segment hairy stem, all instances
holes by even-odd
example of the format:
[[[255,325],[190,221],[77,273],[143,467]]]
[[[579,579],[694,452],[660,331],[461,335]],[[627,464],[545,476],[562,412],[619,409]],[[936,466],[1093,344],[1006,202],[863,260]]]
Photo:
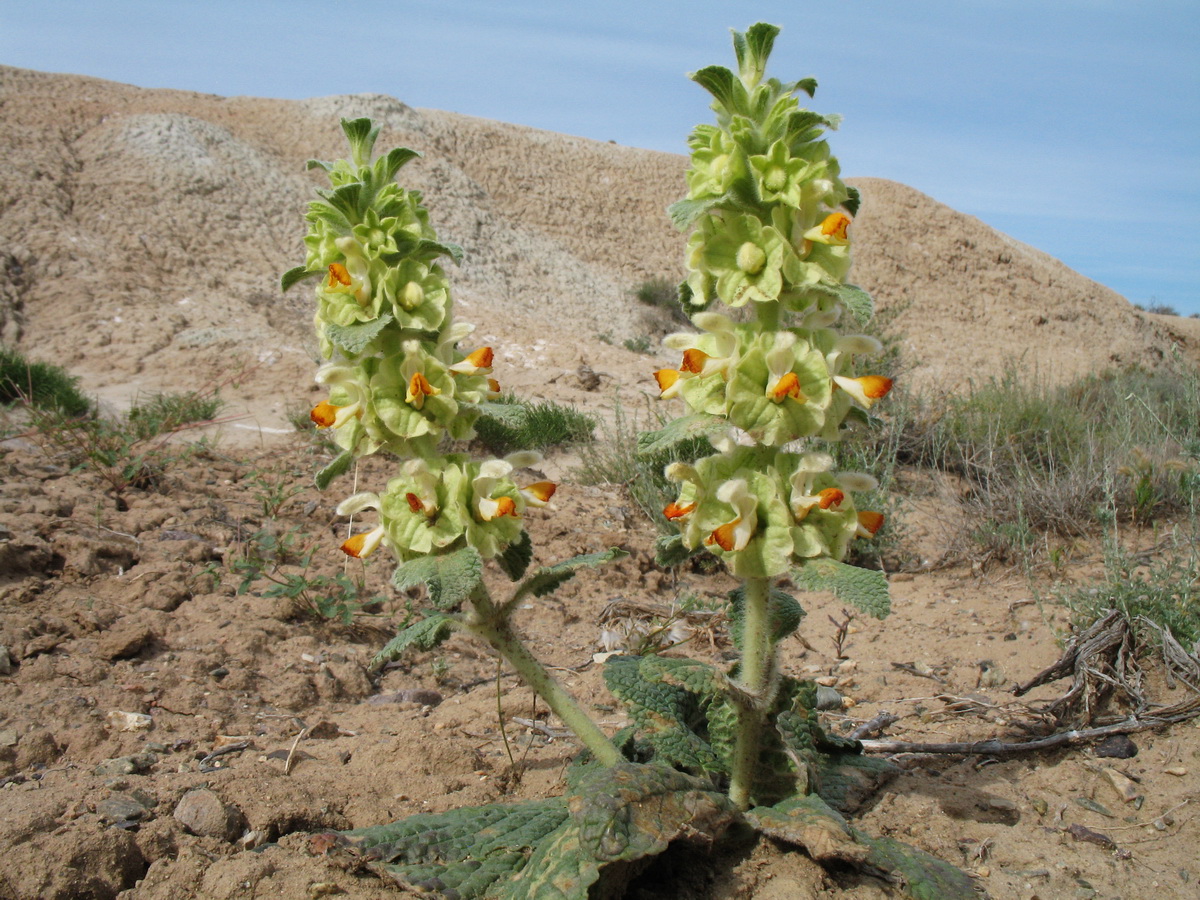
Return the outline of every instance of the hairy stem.
[[[482,587],[470,598],[475,612],[464,624],[467,629],[495,649],[516,670],[518,674],[547,704],[553,713],[573,732],[600,763],[606,766],[614,766],[625,760],[620,752],[599,727],[583,710],[573,698],[531,653],[514,631],[507,617],[492,601]]]
[[[739,706],[739,724],[731,768],[730,799],[741,809],[749,809],[755,771],[757,767],[763,725],[766,713],[766,696],[773,663],[774,648],[770,639],[768,612],[770,581],[766,578],[748,578],[745,584],[743,614],[741,685],[759,701],[749,706]]]

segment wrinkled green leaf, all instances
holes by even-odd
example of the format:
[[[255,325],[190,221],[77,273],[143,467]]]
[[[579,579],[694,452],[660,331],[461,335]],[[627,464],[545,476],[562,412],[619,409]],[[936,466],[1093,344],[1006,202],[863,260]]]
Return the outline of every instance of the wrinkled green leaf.
[[[691,74],[690,78],[710,93],[727,110],[731,112],[736,111],[737,97],[735,90],[736,77],[729,69],[721,66],[714,65],[706,67]]]
[[[482,581],[483,562],[477,551],[472,546],[466,546],[447,554],[419,557],[399,565],[392,576],[393,587],[402,591],[422,584],[428,587],[430,601],[440,609],[451,609],[456,607],[473,593]]]
[[[370,118],[363,117],[354,119],[342,119],[340,125],[350,145],[354,162],[358,165],[366,165],[370,158],[376,140],[381,130],[380,126],[375,125]]]
[[[324,491],[334,479],[347,472],[354,460],[354,454],[350,451],[343,451],[336,458],[317,473],[314,479],[315,484],[318,490]]]
[[[496,557],[496,561],[511,581],[518,581],[524,574],[533,556],[532,544],[528,533],[523,530],[517,541],[505,548],[505,550]]]
[[[577,556],[550,566],[540,568],[522,582],[509,602],[514,605],[525,596],[544,596],[554,591],[563,583],[573,577],[580,568],[595,567],[629,556],[627,552],[619,548],[611,548],[607,551]]]
[[[856,216],[861,205],[861,192],[855,187],[851,186],[847,186],[848,198],[842,205],[851,216]]]
[[[682,535],[676,534],[658,537],[655,544],[655,564],[664,568],[670,568],[681,564],[694,556],[705,552],[704,548],[690,549],[684,543]]]
[[[855,285],[843,284],[838,287],[839,298],[846,307],[860,327],[864,327],[870,322],[874,315],[874,301],[868,293]]]
[[[377,671],[388,663],[398,659],[410,649],[425,651],[434,649],[450,636],[457,627],[457,621],[451,617],[441,614],[434,614],[402,630],[384,646],[372,659],[368,667],[370,671]]]
[[[364,351],[368,345],[392,320],[392,316],[387,313],[371,321],[347,326],[342,326],[331,324],[327,325],[325,331],[326,337],[339,347],[351,354],[358,354]]]
[[[284,293],[291,287],[297,283],[306,279],[318,276],[323,273],[319,270],[310,270],[303,266],[299,266],[288,270],[281,278],[281,289]]]
[[[638,434],[638,456],[645,458],[668,453],[679,445],[702,438],[706,440],[724,433],[729,427],[728,421],[720,417],[703,413],[696,413],[676,418],[660,430]]]
[[[819,558],[806,561],[803,566],[793,571],[793,579],[798,588],[810,591],[831,591],[841,600],[876,618],[882,619],[890,613],[890,597],[887,579],[882,572],[865,569],[828,559]]]
[[[683,199],[672,204],[668,207],[667,211],[675,228],[681,231],[685,231],[698,221],[702,216],[719,207],[729,200],[728,195],[723,196],[697,199]]]
[[[784,590],[772,587],[768,601],[768,617],[772,642],[777,642],[794,633],[806,613],[799,602]],[[742,638],[744,622],[744,587],[740,587],[729,593],[730,605],[730,633],[736,647],[742,649]]]

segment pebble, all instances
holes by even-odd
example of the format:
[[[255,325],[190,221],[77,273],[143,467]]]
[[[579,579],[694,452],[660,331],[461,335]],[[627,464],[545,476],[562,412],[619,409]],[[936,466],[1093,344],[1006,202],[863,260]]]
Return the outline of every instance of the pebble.
[[[1113,789],[1124,802],[1132,802],[1138,795],[1138,787],[1136,783],[1115,769],[1106,768],[1101,771],[1103,776]]]
[[[116,710],[110,710],[106,717],[111,726],[122,732],[138,732],[150,730],[153,726],[153,720],[151,716],[146,714]]]
[[[142,753],[131,756],[119,757],[106,760],[97,765],[92,773],[103,776],[120,776],[144,774],[158,761],[156,755],[149,753]]]
[[[1186,776],[1188,774],[1188,770],[1184,767],[1180,766],[1165,768],[1164,772],[1171,775],[1178,777]]]
[[[141,792],[126,793],[122,792],[113,792],[109,797],[96,804],[96,812],[102,821],[111,824],[135,822],[150,818],[156,801]]]
[[[11,675],[14,667],[8,650],[6,646],[0,644],[0,676],[4,676]]]
[[[174,810],[173,817],[189,832],[198,836],[212,837],[227,841],[235,841],[241,834],[246,821],[238,807],[225,804],[213,791],[201,788],[192,790],[185,794]]]
[[[1113,735],[1100,742],[1095,748],[1095,756],[1110,758],[1131,758],[1137,755],[1138,749],[1135,743],[1126,735]]]

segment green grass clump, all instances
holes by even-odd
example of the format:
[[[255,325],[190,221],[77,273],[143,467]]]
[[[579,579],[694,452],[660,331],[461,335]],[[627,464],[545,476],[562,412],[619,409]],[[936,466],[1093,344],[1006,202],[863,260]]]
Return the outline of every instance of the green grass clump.
[[[212,420],[224,405],[217,394],[190,391],[182,393],[158,393],[145,400],[136,400],[126,415],[129,427],[137,438],[143,440],[181,428],[185,425]]]
[[[503,395],[496,400],[481,406],[482,413],[475,424],[476,438],[494,455],[503,456],[520,449],[544,450],[552,447],[591,442],[596,424],[595,420],[576,409],[548,401],[530,402],[511,395]]]
[[[671,418],[658,411],[647,413],[647,424],[627,413],[618,396],[614,401],[614,413],[611,425],[602,428],[602,438],[583,450],[578,475],[579,482],[587,485],[610,484],[624,487],[635,505],[653,522],[660,535],[676,534],[679,530],[664,517],[662,510],[679,494],[679,485],[667,479],[662,472],[669,463],[680,460],[689,462],[712,453],[713,449],[707,439],[700,437],[678,444],[669,452],[646,458],[638,454],[638,435],[645,431],[663,427]]]
[[[1175,541],[1175,545],[1149,558],[1132,553],[1120,547],[1115,540],[1109,540],[1105,555],[1105,576],[1101,583],[1072,588],[1059,593],[1058,598],[1070,610],[1076,626],[1084,628],[1114,609],[1120,611],[1145,641],[1153,642],[1153,635],[1147,635],[1140,626],[1145,619],[1168,631],[1185,649],[1194,653],[1200,650],[1200,554],[1194,542]]]
[[[91,401],[78,390],[78,378],[67,373],[62,367],[44,362],[29,362],[17,350],[0,346],[0,402],[9,405],[16,403],[25,403],[43,410],[55,411],[67,416],[84,415],[92,409]]]
[[[916,398],[902,417],[904,434],[896,442],[901,461],[953,474],[962,480],[966,510],[984,536],[1031,531],[1068,536],[1099,535],[1113,511],[1121,518],[1146,523],[1190,510],[1200,491],[1200,373],[1178,362],[1157,371],[1134,368],[1084,378],[1060,387],[1035,379],[1022,379],[1015,368],[962,396],[933,401]]]
[[[642,304],[666,311],[676,321],[690,326],[690,318],[679,300],[679,288],[677,284],[665,278],[659,277],[645,280],[634,292],[636,297]]]

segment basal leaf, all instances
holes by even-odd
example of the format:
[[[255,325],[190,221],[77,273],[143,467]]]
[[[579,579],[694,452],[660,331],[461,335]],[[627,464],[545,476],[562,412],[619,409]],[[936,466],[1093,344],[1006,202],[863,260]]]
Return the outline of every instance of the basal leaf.
[[[434,649],[450,636],[457,627],[457,621],[448,615],[434,614],[402,630],[373,657],[368,667],[372,671],[377,671],[389,662],[399,659],[409,649],[426,651]]]
[[[351,354],[360,354],[368,345],[392,320],[392,316],[387,313],[371,321],[347,326],[342,326],[330,324],[325,327],[325,336],[339,347]]]
[[[695,199],[683,199],[672,204],[668,207],[667,211],[675,228],[684,232],[704,215],[716,208],[720,207],[727,199],[726,196]]]
[[[509,602],[514,605],[525,596],[543,596],[554,591],[563,583],[573,577],[580,568],[600,566],[612,561],[628,556],[627,552],[619,548],[611,548],[607,551],[577,556],[550,566],[540,568],[522,582]]]
[[[477,551],[470,545],[450,553],[419,557],[399,565],[392,576],[393,586],[400,591],[420,585],[427,585],[430,601],[440,609],[453,609],[465,600],[476,590],[482,578],[483,562]]]
[[[318,472],[314,479],[317,489],[324,491],[334,479],[345,473],[351,467],[354,457],[351,451],[343,451],[331,462]]]
[[[831,591],[841,600],[876,618],[882,619],[890,613],[890,597],[887,579],[882,572],[857,567],[829,559],[817,558],[805,562],[803,566],[793,571],[793,580],[800,589],[812,591]]]

